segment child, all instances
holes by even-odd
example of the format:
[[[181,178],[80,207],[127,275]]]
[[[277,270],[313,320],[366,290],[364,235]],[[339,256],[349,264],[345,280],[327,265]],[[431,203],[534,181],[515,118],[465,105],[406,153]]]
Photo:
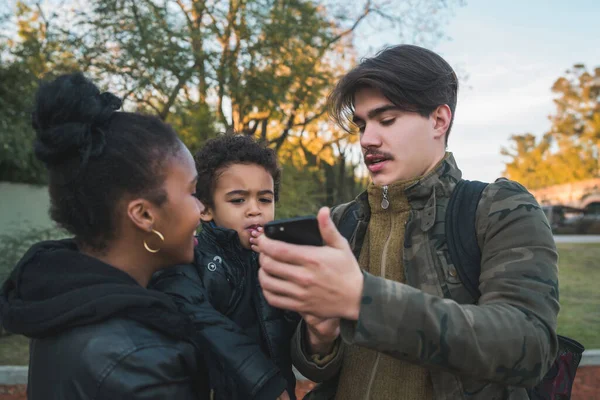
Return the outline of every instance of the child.
[[[247,136],[237,135],[225,135],[208,141],[196,157],[198,179],[196,196],[206,207],[201,214],[202,228],[195,251],[195,264],[178,266],[162,273],[154,279],[153,287],[174,297],[182,310],[193,319],[200,341],[197,346],[203,354],[208,367],[214,399],[295,399],[295,381],[290,355],[290,341],[300,318],[295,314],[271,307],[264,298],[258,280],[258,256],[250,248],[250,238],[253,231],[261,231],[264,224],[274,219],[275,203],[278,199],[281,172],[275,152]]]

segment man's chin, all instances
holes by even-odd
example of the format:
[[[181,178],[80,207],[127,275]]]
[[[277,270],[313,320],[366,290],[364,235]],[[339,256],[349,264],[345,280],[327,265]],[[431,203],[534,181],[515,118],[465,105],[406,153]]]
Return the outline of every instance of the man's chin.
[[[371,174],[371,180],[375,185],[380,186],[384,186],[392,184],[394,182],[392,178],[381,173],[377,174]]]

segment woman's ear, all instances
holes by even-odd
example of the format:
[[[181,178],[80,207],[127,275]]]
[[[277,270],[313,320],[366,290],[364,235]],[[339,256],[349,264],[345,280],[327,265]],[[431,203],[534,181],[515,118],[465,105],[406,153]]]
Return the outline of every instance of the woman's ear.
[[[150,232],[155,223],[155,217],[153,213],[153,209],[152,204],[148,201],[144,199],[134,199],[128,203],[127,208],[127,215],[129,218],[136,226],[145,231]]]

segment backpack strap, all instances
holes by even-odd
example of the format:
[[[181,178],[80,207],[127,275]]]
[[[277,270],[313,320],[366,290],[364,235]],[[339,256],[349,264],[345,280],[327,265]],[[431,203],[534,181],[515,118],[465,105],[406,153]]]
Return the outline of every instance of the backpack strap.
[[[445,233],[450,257],[464,286],[475,300],[481,296],[478,288],[479,284],[481,253],[479,248],[475,223],[478,204],[483,191],[489,184],[477,181],[460,180],[457,184],[448,203],[445,221]],[[340,233],[351,243],[358,223],[357,213],[361,205],[354,201],[335,207],[332,211],[332,218]]]
[[[481,295],[479,289],[479,277],[481,269],[481,252],[477,241],[476,220],[477,207],[483,191],[487,187],[487,183],[476,181],[461,180],[457,184],[448,203],[445,220],[445,233],[449,254],[462,283],[476,301]]]
[[[356,228],[358,221],[356,214],[360,206],[357,202],[353,202],[339,206],[340,207],[345,209],[333,210],[341,214],[338,221],[334,221],[340,233],[350,242],[353,234]]]
[[[332,210],[332,219],[340,233],[346,238],[348,242],[352,244],[353,237],[358,224],[358,216],[357,214],[360,208],[360,204],[356,201],[351,201],[353,202],[343,204],[335,207]],[[357,248],[352,251],[358,260],[360,249]]]

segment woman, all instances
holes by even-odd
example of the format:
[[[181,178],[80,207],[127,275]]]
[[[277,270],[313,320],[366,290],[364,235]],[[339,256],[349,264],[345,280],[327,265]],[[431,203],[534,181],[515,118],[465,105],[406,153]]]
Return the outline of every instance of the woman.
[[[171,127],[154,117],[117,111],[122,102],[111,93],[102,93],[81,74],[71,74],[42,85],[38,91],[32,125],[36,131],[35,154],[48,168],[51,205],[50,214],[54,221],[73,235],[73,239],[38,243],[27,252],[3,286],[1,300],[2,322],[7,330],[32,337],[29,368],[28,399],[208,399],[206,372],[193,345],[186,341],[192,331],[189,322],[166,295],[145,289],[153,273],[170,265],[191,262],[194,256],[194,233],[199,224],[202,205],[195,197],[196,173],[193,158]]]

